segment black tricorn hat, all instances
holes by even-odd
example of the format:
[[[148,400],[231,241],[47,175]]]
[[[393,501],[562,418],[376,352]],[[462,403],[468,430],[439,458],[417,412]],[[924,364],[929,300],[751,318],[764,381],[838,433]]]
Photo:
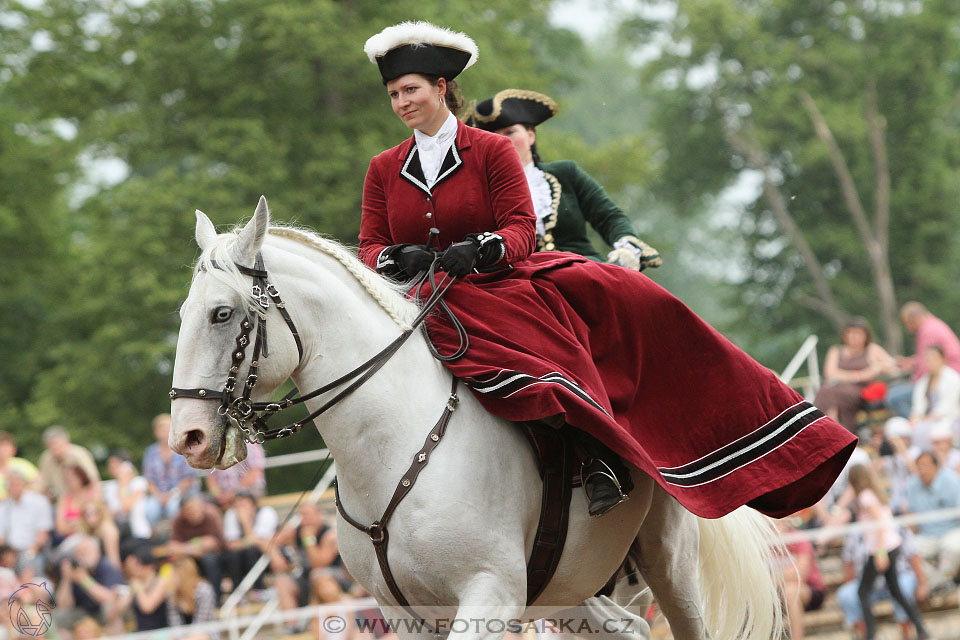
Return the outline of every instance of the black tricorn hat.
[[[506,89],[497,93],[493,97],[471,105],[462,119],[468,124],[489,131],[496,131],[517,124],[537,126],[557,113],[558,109],[556,102],[548,96],[534,91],[518,89]]]
[[[364,50],[370,60],[378,65],[384,84],[405,74],[414,73],[434,75],[451,81],[465,69],[474,64],[478,57],[478,49],[474,41],[467,35],[437,26],[427,22],[404,22],[387,28],[367,40]]]

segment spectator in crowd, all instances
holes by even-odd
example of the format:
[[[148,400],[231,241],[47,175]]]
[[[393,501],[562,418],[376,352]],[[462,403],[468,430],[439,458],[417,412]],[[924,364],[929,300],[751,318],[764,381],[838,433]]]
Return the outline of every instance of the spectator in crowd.
[[[86,503],[83,507],[81,518],[81,532],[97,538],[101,543],[104,554],[115,566],[121,566],[120,545],[120,539],[119,530],[105,501],[98,497]]]
[[[241,490],[235,495],[232,506],[224,514],[223,525],[226,550],[222,556],[224,571],[236,586],[252,568],[269,545],[278,525],[278,514],[272,507],[258,507],[255,497],[249,491]],[[262,574],[254,584],[254,589],[263,589]]]
[[[250,493],[257,498],[263,497],[266,493],[265,464],[265,452],[261,444],[247,444],[247,456],[244,461],[225,470],[213,470],[206,478],[208,491],[215,498],[222,509],[227,509],[232,503],[237,492],[242,490]]]
[[[866,631],[858,589],[861,582],[862,570],[870,553],[864,534],[859,531],[853,531],[845,540],[842,553],[845,583],[837,589],[836,596],[837,603],[843,612],[846,624],[855,628],[862,638]],[[930,591],[922,559],[917,553],[912,534],[906,529],[899,529],[904,541],[897,562],[897,574],[900,590],[910,602],[915,603],[926,599]],[[870,596],[872,603],[893,599],[884,582],[878,576],[874,582]],[[910,640],[908,614],[899,603],[894,600],[894,619],[900,624],[904,640]]]
[[[5,431],[0,431],[0,500],[7,498],[6,479],[7,473],[12,470],[18,471],[27,482],[29,488],[32,488],[38,474],[38,470],[34,464],[24,458],[16,457],[17,450],[16,443],[12,435]]]
[[[881,446],[880,467],[880,474],[889,481],[890,497],[890,504],[895,514],[901,514],[908,511],[907,488],[911,475],[916,469],[914,461],[915,454],[910,445],[912,433],[912,428],[908,420],[899,416],[894,416],[885,422],[884,431],[886,447]]]
[[[63,492],[59,496],[56,504],[55,521],[56,542],[60,542],[73,534],[82,532],[84,528],[82,517],[84,507],[89,503],[99,499],[99,487],[95,486],[85,469],[79,466],[69,466],[66,472],[66,481]]]
[[[827,353],[824,366],[825,381],[813,403],[832,418],[851,431],[857,431],[857,414],[861,405],[861,391],[872,381],[880,377],[891,375],[895,369],[895,361],[881,346],[873,342],[872,330],[865,319],[856,317],[846,323],[841,334],[841,344],[830,347]]]
[[[133,538],[142,539],[151,539],[152,531],[147,514],[148,481],[138,474],[128,455],[122,451],[116,451],[108,457],[107,464],[109,472],[114,479],[103,483],[103,496],[120,531],[121,539]]]
[[[914,513],[923,513],[960,506],[960,477],[950,469],[941,468],[935,455],[929,452],[924,452],[916,459],[917,475],[911,477],[907,489],[907,498],[909,510]],[[954,518],[922,523],[917,526],[917,548],[922,557],[932,562],[938,570],[939,576],[934,576],[933,588],[957,577],[957,573],[960,568],[960,522]]]
[[[196,474],[183,457],[170,449],[168,442],[171,422],[169,414],[160,414],[153,419],[152,425],[156,441],[144,451],[142,470],[144,477],[148,480],[147,516],[151,524],[155,524],[162,518],[171,519],[179,512],[181,496],[194,487]]]
[[[148,544],[140,544],[124,557],[123,569],[131,589],[123,602],[123,608],[132,610],[135,618],[137,632],[166,628],[169,624],[168,599],[172,592],[173,570],[171,565],[165,565],[163,569],[158,569],[158,561]]]
[[[283,610],[291,610],[308,604],[310,592],[310,575],[312,570],[330,567],[341,568],[342,564],[339,554],[335,529],[325,524],[321,513],[316,504],[308,502],[300,506],[298,512],[299,522],[293,521],[282,529],[277,535],[271,556],[271,569],[275,577],[275,585],[279,607]],[[289,630],[294,631],[296,626],[292,623],[288,623]],[[275,550],[282,549],[282,553]]]
[[[46,494],[51,500],[55,501],[66,492],[68,471],[72,467],[80,467],[99,491],[99,473],[91,453],[82,446],[71,443],[68,433],[62,426],[51,426],[44,431],[43,437],[46,448],[39,461],[39,471],[38,475],[39,489]]]
[[[76,622],[71,630],[73,636],[73,640],[90,640],[103,637],[103,629],[99,623],[93,618],[89,616],[85,616]]]
[[[189,556],[199,563],[205,576],[212,586],[218,603],[220,598],[221,566],[221,554],[225,546],[222,517],[219,509],[208,501],[203,494],[196,492],[187,495],[182,504],[180,513],[172,520],[171,539],[168,545],[171,556]]]
[[[931,445],[929,432],[941,424],[945,425],[952,435],[960,414],[960,373],[948,366],[942,350],[939,346],[930,346],[923,353],[927,371],[914,386],[910,421],[914,427],[913,444],[923,450],[929,449]]]
[[[948,424],[941,422],[931,430],[929,435],[931,442],[931,451],[937,459],[940,468],[948,469],[956,473],[960,473],[960,450],[954,446],[954,431]]]
[[[61,543],[60,575],[55,596],[57,608],[54,614],[55,624],[60,628],[71,628],[78,619],[84,616],[94,617],[99,623],[105,625],[110,633],[122,632],[120,601],[126,590],[126,584],[121,570],[101,554],[99,543],[94,537],[78,534]]]
[[[815,610],[822,607],[826,591],[826,585],[817,564],[815,551],[811,542],[805,538],[786,545],[790,558],[784,560],[781,576],[783,584],[783,596],[790,627],[792,640],[803,640],[805,636],[803,613],[807,611]],[[790,518],[784,518],[775,521],[782,534],[792,533],[796,529]]]
[[[201,624],[216,621],[217,596],[211,583],[201,577],[195,559],[188,555],[179,557],[174,563],[170,584],[170,592],[167,598],[168,626],[173,627]],[[219,640],[220,636],[219,632],[207,633],[200,632],[186,636],[187,640]]]
[[[902,538],[894,524],[892,511],[887,503],[887,497],[879,486],[879,481],[870,466],[857,465],[850,469],[849,481],[856,497],[857,521],[864,523],[871,523],[880,526],[866,531],[865,535],[869,554],[863,565],[857,591],[865,624],[865,640],[874,640],[876,632],[876,621],[871,609],[874,586],[877,576],[883,575],[891,595],[902,607],[917,630],[918,640],[928,638],[920,613],[915,604],[907,600],[900,589],[897,570],[897,559],[901,553]]]
[[[352,640],[358,636],[358,629],[355,623],[355,616],[350,608],[334,609],[323,614],[316,620],[315,628],[319,640]],[[344,602],[348,599],[335,575],[329,569],[322,569],[312,572],[311,578],[310,603],[317,605],[333,605]],[[336,620],[336,625],[327,624],[327,620]]]
[[[7,475],[8,497],[0,503],[0,543],[8,545],[17,551],[20,555],[18,571],[31,570],[34,574],[44,575],[45,553],[53,528],[52,507],[44,495],[27,489],[27,480],[18,469],[10,469]]]
[[[887,402],[895,413],[903,417],[910,417],[911,411],[912,385],[918,381],[927,373],[923,355],[929,346],[939,346],[943,352],[947,365],[956,371],[960,371],[960,340],[947,324],[932,314],[920,302],[910,301],[901,308],[901,319],[908,332],[916,336],[916,351],[914,356],[897,358],[897,365],[901,370],[912,374],[910,383],[899,383],[890,387],[887,396]]]

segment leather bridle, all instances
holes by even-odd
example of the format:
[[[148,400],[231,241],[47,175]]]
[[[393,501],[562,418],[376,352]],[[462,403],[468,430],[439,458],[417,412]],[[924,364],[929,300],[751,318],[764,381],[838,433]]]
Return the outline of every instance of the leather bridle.
[[[251,402],[251,394],[257,382],[261,356],[268,357],[266,315],[273,302],[293,335],[301,363],[304,353],[302,341],[276,286],[269,281],[262,256],[258,251],[253,268],[235,263],[236,268],[243,274],[253,277],[252,295],[263,311],[247,314],[242,319],[226,380],[221,390],[202,388],[170,388],[169,395],[172,400],[186,398],[210,401],[219,401],[218,414],[227,417],[244,435],[248,442],[259,444],[269,440],[289,437],[302,429],[303,425],[319,416],[348,396],[373,376],[399,349],[419,325],[426,333],[425,319],[438,303],[451,318],[461,337],[461,344],[454,353],[447,355],[438,354],[428,338],[427,342],[436,358],[446,361],[457,359],[465,353],[469,343],[460,324],[447,307],[442,298],[456,278],[445,276],[438,285],[434,280],[436,260],[415,286],[417,293],[424,282],[429,281],[432,286],[431,294],[410,326],[382,350],[350,372],[319,388],[297,397],[296,387],[280,400],[271,402]],[[317,409],[300,420],[281,427],[271,428],[265,423],[270,416],[340,387],[350,381],[354,381]],[[248,372],[241,393],[235,394],[239,380],[240,367],[246,358],[246,348],[250,343],[250,336],[255,328],[256,334]]]

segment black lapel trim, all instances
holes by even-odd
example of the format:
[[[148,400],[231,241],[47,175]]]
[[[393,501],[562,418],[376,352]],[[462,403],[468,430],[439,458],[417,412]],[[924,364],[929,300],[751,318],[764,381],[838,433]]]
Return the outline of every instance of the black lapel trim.
[[[497,397],[509,397],[529,387],[540,384],[557,384],[598,410],[609,416],[605,409],[588,394],[577,384],[558,372],[552,372],[539,377],[515,371],[503,370],[487,380],[466,379],[467,384],[475,391]]]
[[[538,239],[538,250],[552,251],[557,250],[554,237],[553,232],[558,220],[558,209],[561,197],[562,187],[558,179],[552,173],[541,170],[549,185],[551,190],[551,212],[543,218],[544,235]]]
[[[443,161],[436,181],[434,187],[457,171],[463,164],[461,156],[457,147],[456,140],[454,140]]]
[[[674,486],[693,487],[710,483],[762,458],[784,445],[808,427],[826,417],[821,411],[807,402],[800,402],[785,410],[776,417],[761,427],[737,440],[706,455],[695,461],[679,467],[657,469],[665,480]]]
[[[416,144],[414,143],[408,153],[400,172],[400,176],[408,181],[419,189],[430,195],[431,191],[427,185],[422,169]]]

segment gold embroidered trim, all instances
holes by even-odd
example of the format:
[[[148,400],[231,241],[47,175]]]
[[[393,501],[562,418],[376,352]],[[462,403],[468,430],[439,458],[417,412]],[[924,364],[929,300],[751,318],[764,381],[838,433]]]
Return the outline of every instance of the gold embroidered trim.
[[[540,169],[550,185],[552,194],[551,213],[544,218],[544,235],[538,238],[538,250],[545,251],[552,251],[556,250],[556,245],[553,237],[552,230],[556,226],[558,218],[558,210],[562,188],[557,178],[552,174]]]
[[[488,116],[481,115],[474,110],[473,117],[480,122],[491,122],[495,120],[500,116],[503,102],[508,99],[521,99],[534,101],[544,105],[550,110],[552,115],[556,115],[558,111],[557,103],[548,96],[534,91],[518,89],[506,89],[496,93],[492,100],[493,104],[492,113]]]

